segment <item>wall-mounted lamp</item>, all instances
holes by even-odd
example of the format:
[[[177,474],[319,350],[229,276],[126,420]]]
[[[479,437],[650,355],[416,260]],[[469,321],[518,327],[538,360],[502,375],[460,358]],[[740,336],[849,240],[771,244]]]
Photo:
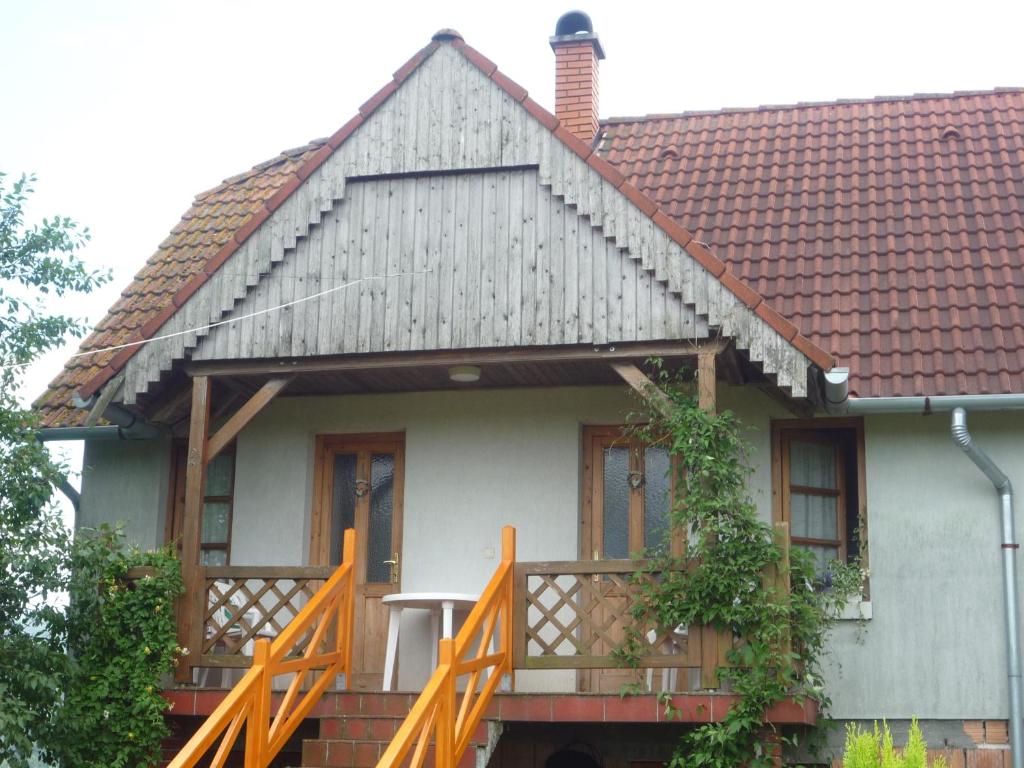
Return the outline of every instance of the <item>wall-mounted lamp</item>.
[[[481,371],[480,367],[470,365],[451,366],[448,370],[449,377],[453,382],[464,383],[474,383],[480,381]]]

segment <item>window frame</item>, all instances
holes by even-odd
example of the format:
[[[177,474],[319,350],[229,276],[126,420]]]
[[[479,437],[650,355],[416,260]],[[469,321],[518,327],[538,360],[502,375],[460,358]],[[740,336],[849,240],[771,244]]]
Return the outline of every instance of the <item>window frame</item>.
[[[861,557],[863,566],[867,569],[869,527],[867,503],[864,423],[862,417],[828,417],[805,419],[771,419],[771,470],[772,522],[790,522],[788,469],[789,465],[788,446],[795,435],[805,439],[823,438],[840,447],[838,432],[852,432],[856,478],[849,477],[846,469],[847,461],[837,461],[837,470],[842,490],[840,505],[843,509],[840,519],[840,541],[842,562],[848,562],[848,538],[846,531],[850,515],[854,514],[858,524]],[[857,497],[855,510],[848,509],[850,483],[855,483]],[[868,583],[866,578],[863,589],[864,599],[868,598]],[[794,540],[791,533],[791,543],[796,544],[804,543],[803,538]],[[813,544],[818,540],[806,540]]]
[[[166,543],[174,543],[179,556],[181,552],[181,528],[184,515],[188,444],[184,441],[176,440],[173,444],[170,477],[170,491],[164,538]],[[204,487],[203,514],[207,503],[228,503],[227,536],[224,542],[205,543],[200,540],[199,561],[202,565],[204,551],[225,551],[225,561],[223,566],[231,565],[231,548],[233,525],[234,494],[237,468],[236,445],[232,442],[221,451],[217,458],[224,455],[230,455],[232,464],[230,495],[207,495]]]

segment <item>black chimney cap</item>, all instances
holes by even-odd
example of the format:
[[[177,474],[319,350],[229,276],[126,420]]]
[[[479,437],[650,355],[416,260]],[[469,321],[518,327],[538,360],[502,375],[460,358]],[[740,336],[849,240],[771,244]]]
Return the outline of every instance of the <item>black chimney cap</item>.
[[[576,10],[567,12],[560,17],[556,23],[555,36],[559,37],[581,33],[593,34],[593,25],[589,15],[581,11]]]
[[[574,10],[563,14],[556,23],[555,35],[549,39],[552,49],[567,44],[587,40],[592,41],[598,59],[604,59],[605,55],[599,39],[593,31],[593,24],[588,14],[578,10]]]

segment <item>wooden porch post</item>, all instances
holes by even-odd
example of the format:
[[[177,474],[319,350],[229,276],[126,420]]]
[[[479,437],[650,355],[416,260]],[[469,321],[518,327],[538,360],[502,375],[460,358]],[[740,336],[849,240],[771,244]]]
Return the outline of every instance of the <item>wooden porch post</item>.
[[[182,527],[181,567],[185,591],[180,602],[178,645],[189,649],[189,653],[181,659],[175,674],[176,682],[188,683],[192,681],[192,668],[198,664],[201,655],[202,631],[201,617],[203,592],[200,563],[201,526],[207,463],[207,443],[210,415],[210,381],[208,376],[197,376],[193,380],[189,439],[187,459],[184,513]]]
[[[701,688],[714,689],[719,687],[717,671],[720,662],[724,660],[724,654],[732,640],[727,632],[721,632],[710,626],[702,626],[701,631]],[[716,363],[716,353],[712,351],[698,353],[697,378],[697,386],[698,404],[700,408],[709,412],[715,412],[717,408]]]

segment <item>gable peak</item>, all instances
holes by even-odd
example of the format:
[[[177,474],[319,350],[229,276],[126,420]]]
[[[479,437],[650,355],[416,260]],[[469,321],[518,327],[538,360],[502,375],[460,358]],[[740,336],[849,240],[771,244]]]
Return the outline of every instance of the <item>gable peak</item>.
[[[451,42],[455,40],[464,41],[464,39],[460,33],[456,30],[451,28],[443,28],[434,33],[431,40],[435,42]]]

